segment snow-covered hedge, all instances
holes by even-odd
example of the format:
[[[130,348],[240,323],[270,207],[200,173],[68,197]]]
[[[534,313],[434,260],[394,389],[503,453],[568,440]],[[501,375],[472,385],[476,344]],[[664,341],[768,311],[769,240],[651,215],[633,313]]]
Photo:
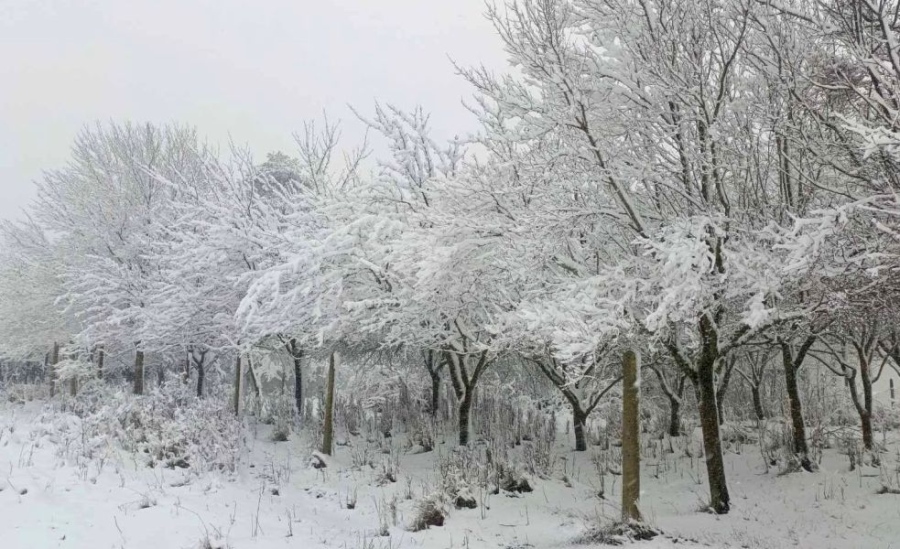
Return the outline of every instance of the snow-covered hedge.
[[[43,432],[73,456],[92,458],[99,452],[122,449],[135,455],[148,466],[157,466],[191,468],[198,471],[217,470],[231,472],[235,470],[241,449],[241,424],[219,399],[200,399],[193,395],[192,389],[176,381],[151,390],[147,395],[139,397],[112,390],[101,383],[86,384],[76,397],[64,399],[52,405],[41,417]]]

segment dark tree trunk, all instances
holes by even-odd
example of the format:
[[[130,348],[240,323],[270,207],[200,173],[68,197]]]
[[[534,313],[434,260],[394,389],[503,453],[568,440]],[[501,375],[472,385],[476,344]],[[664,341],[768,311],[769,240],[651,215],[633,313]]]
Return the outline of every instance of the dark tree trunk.
[[[336,356],[336,351],[332,351],[329,361],[329,365],[327,373],[325,392],[325,412],[323,430],[323,441],[321,450],[322,454],[331,455],[333,450],[333,420],[334,404],[335,382]]]
[[[459,445],[464,446],[468,444],[469,438],[469,429],[471,409],[475,391],[479,378],[491,362],[488,358],[487,351],[482,351],[478,356],[477,363],[468,367],[465,363],[470,355],[453,355],[450,351],[445,351],[445,362],[448,366],[451,383],[458,401],[458,429]]]
[[[198,398],[202,398],[204,392],[205,370],[205,365],[203,362],[203,358],[199,361],[195,361],[195,365],[197,370],[197,376],[196,395]]]
[[[866,451],[872,451],[874,447],[873,438],[871,414],[867,413],[860,414],[863,446]]]
[[[440,388],[441,381],[439,372],[430,373],[431,379],[431,397],[430,412],[433,418],[436,418],[439,410]]]
[[[235,415],[239,415],[240,411],[240,401],[241,385],[242,369],[240,352],[238,354],[235,363],[234,389],[232,405]]]
[[[575,438],[575,450],[582,452],[587,450],[586,433],[586,428],[587,414],[580,407],[573,405],[573,422]]]
[[[293,360],[294,378],[294,394],[295,408],[299,418],[302,419],[303,413],[303,393],[302,370],[302,358],[304,354],[302,349],[298,346],[295,338],[291,338],[286,345],[287,349]]]
[[[722,374],[717,386],[716,396],[717,408],[719,419],[719,424],[722,425],[725,421],[725,413],[724,408],[725,398],[730,385],[730,381],[734,369],[735,359],[728,360],[726,359]]]
[[[670,414],[668,430],[668,435],[672,437],[677,437],[681,436],[682,427],[681,420],[681,404],[680,400],[670,399]]]
[[[48,370],[50,379],[50,398],[54,397],[56,392],[56,370],[55,366],[59,359],[59,343],[54,342],[49,358],[49,366]]]
[[[785,377],[785,384],[788,400],[791,419],[793,442],[793,450],[803,469],[810,471],[814,470],[809,456],[809,452],[806,440],[805,427],[802,410],[802,406],[797,378],[798,366],[803,357],[794,357],[790,344],[786,342],[781,342],[783,368]],[[801,349],[805,356],[805,351]]]
[[[98,379],[103,379],[104,373],[104,368],[105,354],[104,349],[101,345],[98,351],[97,368],[97,375]]]
[[[751,395],[755,414],[758,422],[763,422],[765,419],[765,412],[762,404],[761,395],[761,391],[759,385],[751,385]]]
[[[134,368],[133,394],[138,395],[142,395],[144,391],[144,352],[141,350],[137,350],[135,355]]]
[[[459,439],[458,441],[460,446],[465,446],[469,443],[470,419],[470,415],[472,403],[472,392],[468,389],[463,398],[459,400],[458,411],[458,421]]]
[[[424,364],[425,368],[428,373],[431,380],[431,387],[430,412],[433,418],[437,417],[439,409],[441,380],[440,373],[444,364],[433,350],[424,351]]]
[[[296,410],[299,418],[302,420],[303,414],[303,386],[301,364],[301,356],[294,356],[294,397]]]
[[[703,345],[697,367],[696,385],[699,404],[699,412],[710,493],[710,509],[717,514],[727,514],[730,509],[730,498],[728,490],[719,427],[718,408],[716,400],[717,392],[715,373],[716,362],[719,357],[717,334],[708,316],[703,314],[700,321],[700,329]]]

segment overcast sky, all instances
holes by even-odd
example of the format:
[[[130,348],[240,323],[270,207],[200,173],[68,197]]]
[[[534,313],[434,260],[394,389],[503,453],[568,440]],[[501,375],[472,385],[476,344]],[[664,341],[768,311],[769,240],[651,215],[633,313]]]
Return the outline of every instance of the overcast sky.
[[[361,137],[362,129],[345,107],[349,103],[369,113],[375,99],[407,108],[420,104],[432,113],[433,126],[443,137],[474,130],[474,122],[460,102],[472,94],[467,84],[454,73],[449,57],[464,65],[482,64],[501,69],[505,56],[486,18],[483,0],[155,0],[0,0],[0,217],[17,217],[33,194],[33,182],[43,170],[64,164],[74,135],[85,124],[100,119],[189,123],[212,141],[248,144],[260,156],[271,150],[294,151],[292,133],[301,128],[303,120],[318,117],[326,110],[332,119],[341,119],[348,146]]]

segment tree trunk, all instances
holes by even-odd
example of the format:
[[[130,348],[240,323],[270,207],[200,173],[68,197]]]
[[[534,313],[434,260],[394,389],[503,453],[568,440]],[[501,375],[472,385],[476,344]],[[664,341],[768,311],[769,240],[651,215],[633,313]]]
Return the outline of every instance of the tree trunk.
[[[681,400],[670,399],[670,416],[668,430],[668,435],[672,437],[677,437],[681,436]]]
[[[337,359],[337,351],[332,351],[329,361],[329,365],[327,375],[325,393],[325,412],[323,430],[323,439],[321,451],[324,454],[331,455],[333,450],[333,423],[335,380],[335,371]]]
[[[731,376],[732,376],[735,362],[733,358],[731,361],[726,361],[723,367],[721,378],[717,384],[716,394],[717,410],[719,418],[719,424],[722,425],[725,421],[724,405],[725,401],[725,397],[729,388]]]
[[[238,353],[235,364],[234,390],[232,404],[235,415],[239,415],[240,411],[241,380],[242,374],[242,363],[240,354]]]
[[[472,402],[472,397],[473,389],[467,388],[463,397],[459,402],[458,407],[458,442],[460,446],[466,446],[469,441],[470,417]]]
[[[758,422],[762,423],[765,419],[765,412],[762,403],[761,397],[761,393],[759,385],[751,385],[751,395],[755,414],[757,418]]]
[[[254,371],[252,361],[251,352],[248,352],[247,359],[247,371],[248,377],[250,381],[251,389],[258,400],[262,399],[261,398],[261,393],[259,385],[257,382]]]
[[[866,451],[872,451],[874,446],[873,441],[872,423],[871,414],[867,413],[861,413],[860,416],[861,421],[862,437],[863,446]]]
[[[430,370],[431,384],[431,398],[430,413],[434,419],[436,418],[439,410],[440,390],[440,382],[441,384],[440,374],[438,371],[432,372]]]
[[[137,350],[135,355],[134,370],[133,395],[142,395],[144,391],[144,352],[141,350]]]
[[[791,418],[793,441],[793,449],[794,453],[800,462],[802,468],[808,471],[812,471],[812,464],[809,458],[809,453],[806,440],[805,430],[799,389],[797,381],[797,371],[793,364],[793,360],[783,359],[786,391],[788,396],[789,410]],[[783,357],[789,357],[791,351],[783,349]]]
[[[196,395],[199,399],[203,397],[205,377],[205,357],[201,357],[199,361],[195,359],[194,363],[196,367],[197,371],[197,376]]]
[[[78,382],[77,378],[74,377],[69,380],[69,392],[71,397],[73,397],[77,396],[78,388]]]
[[[56,392],[56,370],[55,366],[59,359],[59,343],[54,342],[49,360],[49,370],[48,368],[50,379],[50,398],[54,397]]]
[[[303,396],[302,373],[302,361],[303,351],[298,348],[295,339],[291,339],[288,347],[293,360],[294,372],[294,393],[295,407],[299,418],[302,420],[303,414]]]
[[[721,442],[717,401],[716,403],[717,390],[715,376],[715,368],[719,355],[717,334],[708,315],[704,314],[699,321],[703,347],[697,365],[696,385],[702,434],[710,493],[710,509],[717,514],[727,514],[730,509],[730,497],[728,491]]]
[[[639,377],[639,358],[633,350],[629,350],[624,353],[623,364],[622,453],[622,521],[641,521],[641,516],[639,508],[640,486],[640,428],[639,405],[640,394]]]
[[[582,452],[587,450],[586,433],[586,428],[587,414],[579,407],[572,403],[573,413],[573,422],[575,438],[575,450]]]
[[[97,371],[97,375],[98,379],[103,379],[104,372],[104,368],[105,354],[103,346],[100,346],[98,352]]]

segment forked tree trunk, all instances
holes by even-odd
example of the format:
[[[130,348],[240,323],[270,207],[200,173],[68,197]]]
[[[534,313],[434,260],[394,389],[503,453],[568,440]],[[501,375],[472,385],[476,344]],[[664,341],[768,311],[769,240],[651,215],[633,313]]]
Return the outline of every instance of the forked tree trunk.
[[[470,438],[469,433],[470,429],[471,409],[477,383],[481,375],[490,363],[488,359],[487,351],[483,351],[477,355],[478,360],[475,365],[469,364],[467,368],[466,362],[470,360],[471,355],[454,353],[450,351],[445,351],[445,362],[447,363],[454,392],[458,400],[458,442],[460,446],[466,446]]]
[[[242,374],[242,363],[240,354],[238,353],[235,363],[235,370],[232,406],[235,415],[239,415],[240,411],[241,380]]]
[[[795,355],[791,344],[785,340],[780,342],[785,383],[792,429],[792,440],[793,452],[803,469],[810,472],[814,470],[814,466],[809,457],[809,452],[806,440],[805,427],[797,375],[805,357],[815,340],[815,336],[810,336],[805,340]]]
[[[138,395],[142,395],[144,392],[144,352],[141,350],[137,350],[135,354],[134,371],[133,394]]]
[[[332,351],[330,356],[325,389],[325,404],[323,432],[323,438],[321,452],[327,455],[331,455],[333,451],[333,422],[334,404],[335,382],[335,373],[337,358],[337,351]]]
[[[622,455],[622,521],[640,521],[641,517],[639,501],[640,493],[640,428],[639,405],[640,396],[639,373],[639,358],[633,350],[629,350],[624,353],[623,360]]]
[[[587,451],[587,419],[601,401],[603,397],[617,385],[622,378],[618,376],[602,390],[586,395],[585,386],[579,385],[589,378],[594,378],[598,362],[596,358],[593,364],[583,371],[583,376],[573,384],[565,374],[565,369],[554,357],[547,357],[543,359],[530,359],[561,393],[569,403],[572,410],[573,424],[573,429],[575,436],[575,451]]]

